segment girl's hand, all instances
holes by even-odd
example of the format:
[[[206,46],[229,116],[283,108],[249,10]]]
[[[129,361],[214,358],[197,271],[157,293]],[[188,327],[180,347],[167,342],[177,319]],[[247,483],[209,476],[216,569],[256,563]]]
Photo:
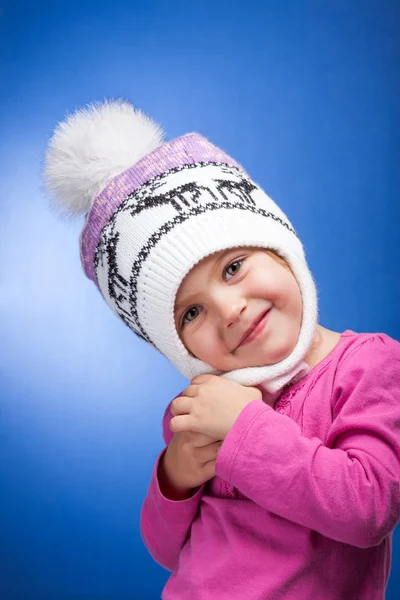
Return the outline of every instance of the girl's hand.
[[[189,498],[193,494],[194,490],[215,476],[215,468],[216,460],[222,441],[217,441],[201,433],[187,432],[175,433],[159,464],[158,479],[161,491],[165,497],[174,500],[181,500]]]
[[[183,391],[181,396],[174,399],[171,405],[171,411],[174,416],[170,422],[170,429],[174,432],[190,431],[202,433],[218,440],[224,440],[239,415],[246,405],[254,400],[262,400],[262,392],[256,388],[244,386],[230,380],[214,375],[205,374],[192,378],[190,386]]]

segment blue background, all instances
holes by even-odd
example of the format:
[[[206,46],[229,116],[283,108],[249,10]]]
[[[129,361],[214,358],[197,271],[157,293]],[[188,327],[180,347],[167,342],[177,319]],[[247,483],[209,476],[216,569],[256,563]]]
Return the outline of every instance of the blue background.
[[[80,268],[78,240],[83,221],[67,226],[49,212],[40,178],[47,141],[57,121],[87,102],[118,96],[129,100],[161,122],[169,139],[196,130],[235,157],[289,216],[304,243],[319,288],[321,324],[335,330],[382,331],[400,340],[399,159],[400,3],[385,1],[326,0],[303,2],[276,1],[126,2],[15,2],[1,4],[0,25],[0,172],[1,190],[0,291],[0,594],[1,600],[157,599],[169,574],[149,556],[139,534],[139,514],[155,459],[162,448],[161,421],[166,404],[189,383],[160,355],[140,341],[113,314]],[[399,598],[400,543],[397,529],[387,599]]]

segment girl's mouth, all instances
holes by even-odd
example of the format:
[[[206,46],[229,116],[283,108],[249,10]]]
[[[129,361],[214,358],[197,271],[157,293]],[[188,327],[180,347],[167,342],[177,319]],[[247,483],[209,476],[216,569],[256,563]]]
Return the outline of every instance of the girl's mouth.
[[[261,318],[258,322],[255,327],[253,327],[247,335],[243,338],[238,347],[249,343],[258,337],[262,332],[268,320],[268,316],[271,309],[267,309],[269,310],[265,311]]]

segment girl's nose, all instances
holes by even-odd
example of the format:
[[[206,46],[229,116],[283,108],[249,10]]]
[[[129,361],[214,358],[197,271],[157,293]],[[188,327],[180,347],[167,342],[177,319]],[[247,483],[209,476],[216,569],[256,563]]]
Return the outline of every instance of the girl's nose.
[[[234,323],[238,321],[242,312],[245,308],[247,304],[245,298],[226,298],[220,302],[220,309],[221,319],[225,327],[229,327]]]

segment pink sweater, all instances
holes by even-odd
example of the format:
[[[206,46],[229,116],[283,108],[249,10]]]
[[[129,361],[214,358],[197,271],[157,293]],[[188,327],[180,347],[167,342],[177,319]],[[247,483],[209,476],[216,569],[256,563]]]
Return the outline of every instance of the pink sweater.
[[[142,509],[141,532],[145,543],[153,558],[172,573],[163,591],[162,600],[383,600],[391,564],[392,533],[400,517],[400,344],[384,334],[358,334],[346,330],[335,348],[301,380],[285,391],[272,408],[259,399],[246,406],[223,442],[216,463],[216,476],[187,500],[171,501],[161,494],[157,479],[158,458]],[[167,446],[173,435],[168,425],[172,416],[168,406],[163,421],[164,440]]]

